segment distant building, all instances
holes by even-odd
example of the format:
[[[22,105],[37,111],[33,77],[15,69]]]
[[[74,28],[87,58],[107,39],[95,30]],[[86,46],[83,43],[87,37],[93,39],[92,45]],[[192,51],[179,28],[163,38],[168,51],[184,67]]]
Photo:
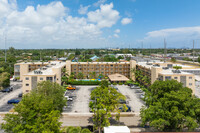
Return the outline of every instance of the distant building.
[[[116,54],[115,57],[118,58],[120,56],[124,57],[122,58],[132,57],[132,54]]]
[[[95,61],[100,58],[96,56],[96,55],[90,58],[92,61]]]

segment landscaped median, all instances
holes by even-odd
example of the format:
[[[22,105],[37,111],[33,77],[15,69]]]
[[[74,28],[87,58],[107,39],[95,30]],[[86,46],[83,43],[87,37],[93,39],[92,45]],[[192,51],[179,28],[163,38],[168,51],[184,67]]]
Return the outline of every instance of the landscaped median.
[[[99,85],[100,83],[100,81],[98,80],[74,80],[72,81],[68,81],[67,85],[68,84],[73,85]]]

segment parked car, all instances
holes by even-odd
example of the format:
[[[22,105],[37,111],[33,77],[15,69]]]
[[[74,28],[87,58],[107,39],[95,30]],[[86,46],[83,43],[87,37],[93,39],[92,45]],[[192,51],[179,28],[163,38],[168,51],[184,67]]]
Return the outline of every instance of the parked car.
[[[142,99],[145,97],[144,94],[141,94],[140,97]]]
[[[13,86],[10,86],[10,90],[13,91]]]
[[[21,93],[17,96],[20,97],[24,96],[23,95],[23,93]]]
[[[142,93],[144,92],[140,89],[136,89],[136,93]]]
[[[119,98],[119,103],[122,104],[126,104],[127,103],[126,100],[120,99]]]
[[[73,98],[69,96],[65,96],[66,99],[67,97],[67,101],[73,101]]]
[[[126,111],[122,105],[119,109],[121,112],[131,112],[131,107],[127,105],[126,104],[127,109]]]
[[[131,85],[130,88],[133,89],[140,89],[140,87],[139,86]]]
[[[2,92],[7,92],[8,93],[12,90],[9,88],[9,87],[2,90],[0,91]]]
[[[131,86],[135,84],[129,83],[128,86]]]
[[[18,104],[20,101],[16,99],[12,99],[8,101],[7,104]]]
[[[75,90],[76,88],[75,87],[70,85],[71,86],[66,87],[66,89],[71,90]]]

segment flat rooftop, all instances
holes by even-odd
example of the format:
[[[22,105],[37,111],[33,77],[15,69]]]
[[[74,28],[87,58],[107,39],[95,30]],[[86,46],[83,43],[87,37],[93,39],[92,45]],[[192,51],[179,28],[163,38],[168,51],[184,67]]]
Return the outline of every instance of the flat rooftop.
[[[33,75],[55,75],[55,72],[52,70],[55,68],[61,68],[65,66],[66,64],[66,62],[54,61],[50,62],[49,61],[48,65],[35,70],[30,72],[26,74],[24,74],[28,76]]]
[[[48,64],[48,62],[19,62],[21,63],[17,63],[14,65],[25,64]]]
[[[124,62],[71,62],[71,64],[130,64],[130,62],[128,61]]]
[[[110,80],[111,81],[128,81],[129,79],[125,76],[121,74],[117,73],[116,74],[108,75],[108,77]]]
[[[169,69],[165,70],[163,69],[161,73],[160,71],[160,74],[169,75],[194,75],[194,74],[189,73],[181,71],[182,70],[178,70],[181,72],[179,73],[174,72],[171,70],[176,70],[174,69]]]
[[[177,64],[173,63],[173,64],[170,62],[147,62],[149,63],[145,62],[139,62],[136,64],[142,66],[146,68],[150,68],[151,70],[151,67],[164,67],[162,66],[153,66],[156,64],[162,64],[166,63],[167,64],[168,63],[173,65],[174,66],[181,66],[182,68],[182,70],[194,69],[194,67],[186,65],[181,64]]]

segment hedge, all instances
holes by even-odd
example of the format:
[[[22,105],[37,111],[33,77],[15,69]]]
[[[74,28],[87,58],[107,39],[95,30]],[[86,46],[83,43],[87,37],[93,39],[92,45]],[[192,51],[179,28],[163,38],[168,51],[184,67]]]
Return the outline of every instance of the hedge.
[[[100,83],[100,81],[69,81],[68,84],[73,85],[99,85]]]

